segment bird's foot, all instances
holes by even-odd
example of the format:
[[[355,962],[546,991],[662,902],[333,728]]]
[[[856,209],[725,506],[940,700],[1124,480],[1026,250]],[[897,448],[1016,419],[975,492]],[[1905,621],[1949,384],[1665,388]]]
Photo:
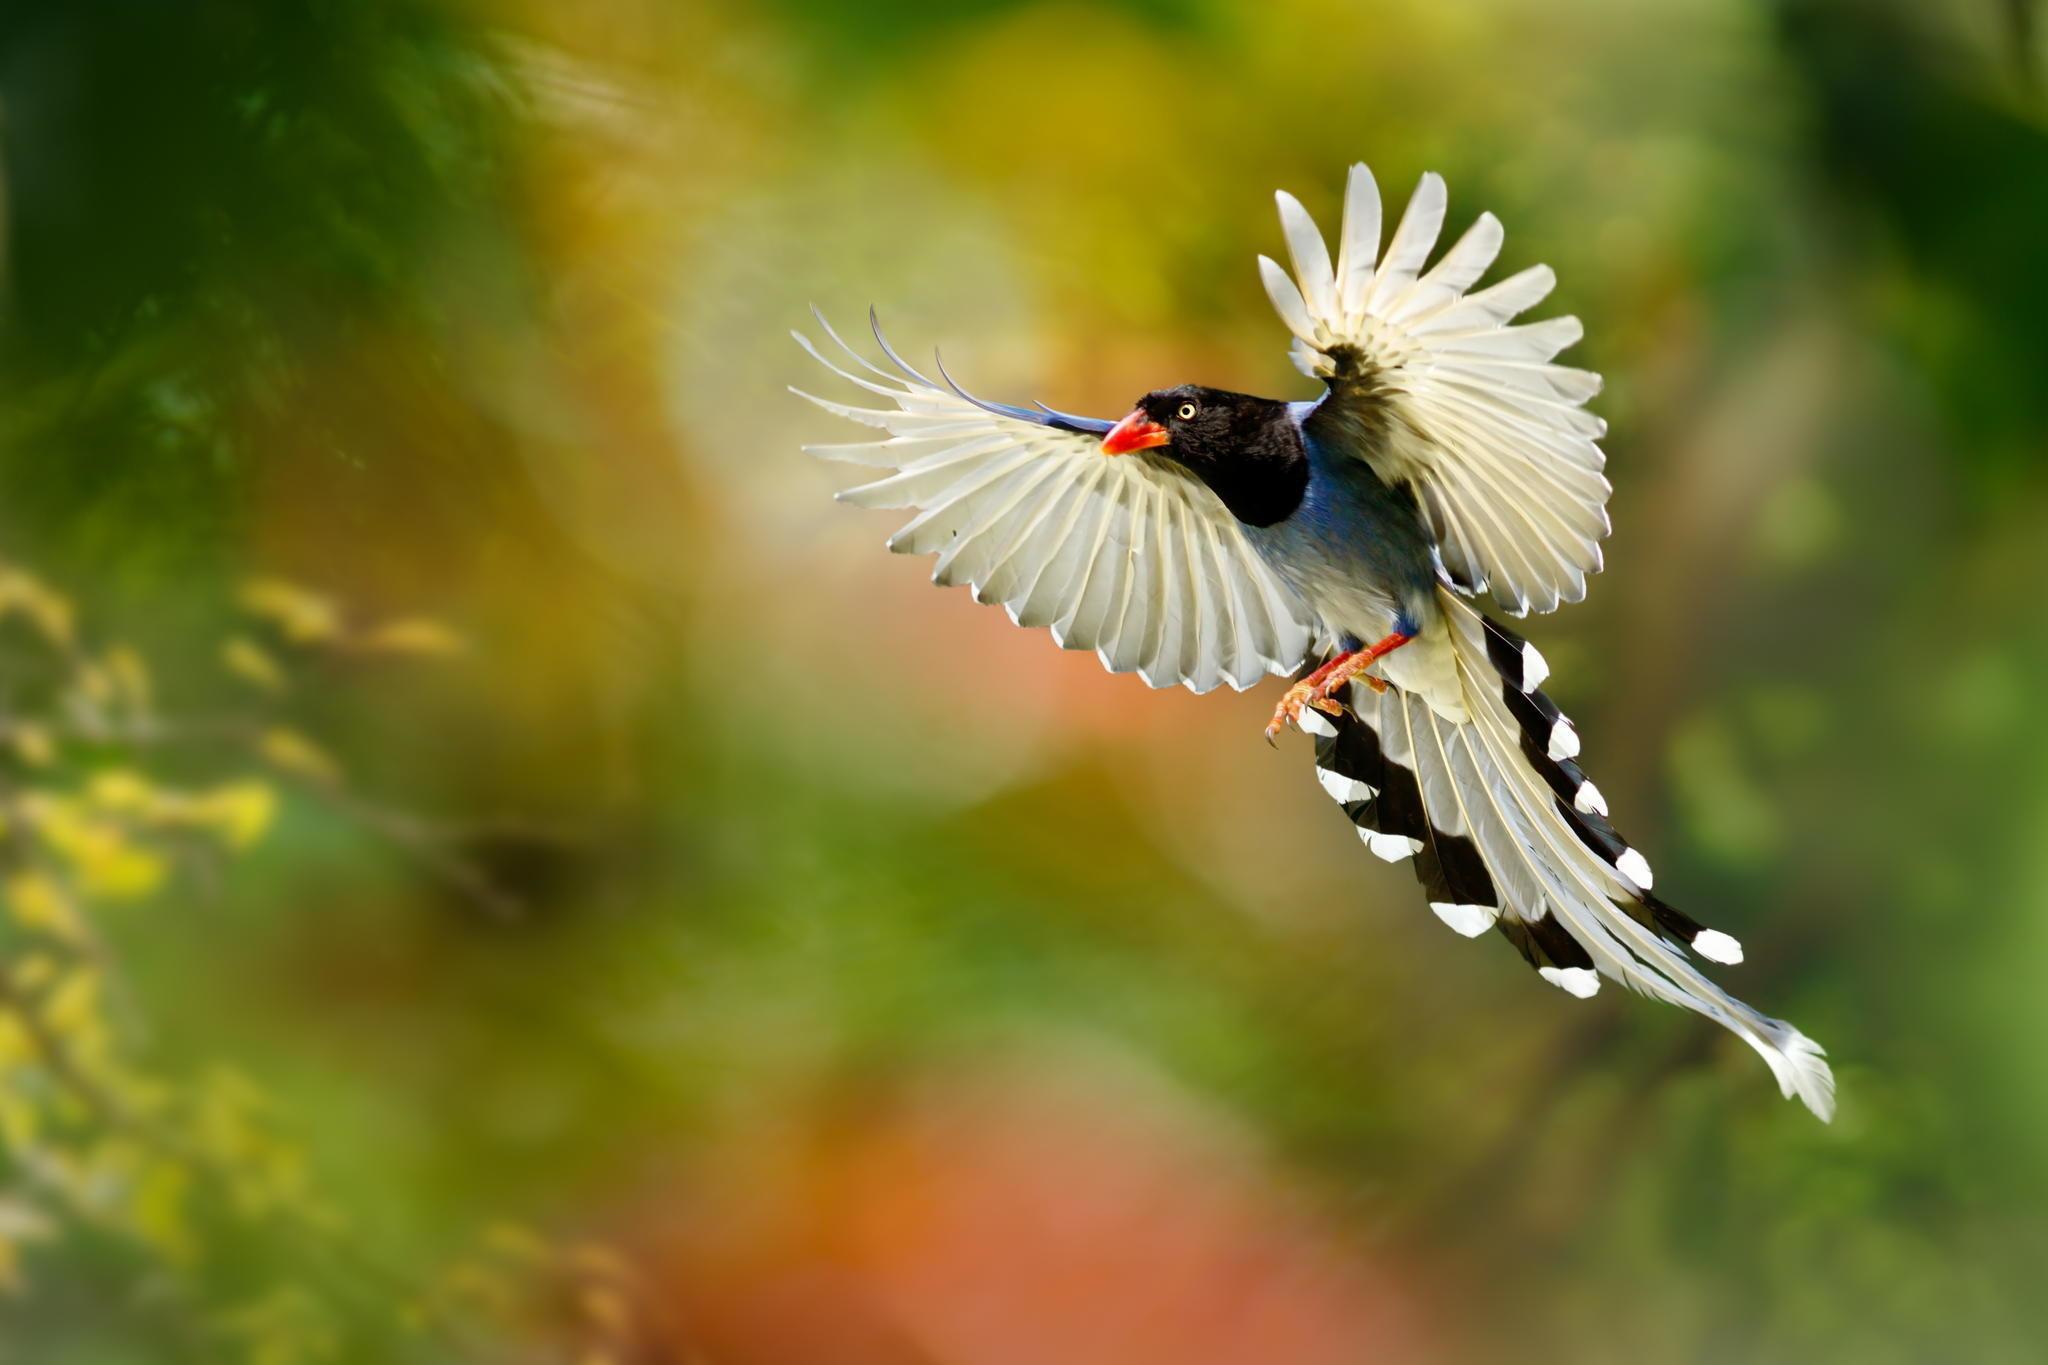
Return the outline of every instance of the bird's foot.
[[[1290,726],[1298,728],[1303,707],[1311,707],[1332,715],[1342,715],[1343,705],[1337,698],[1352,681],[1361,681],[1377,693],[1384,694],[1390,686],[1386,681],[1365,671],[1378,659],[1412,639],[1412,634],[1396,631],[1369,647],[1341,653],[1292,686],[1283,697],[1264,733],[1270,745],[1281,731]]]
[[[1341,707],[1321,691],[1319,680],[1305,679],[1292,685],[1275,708],[1273,715],[1264,732],[1268,743],[1274,743],[1281,732],[1288,727],[1299,728],[1300,717],[1304,707],[1312,707],[1332,715],[1341,714]]]
[[[1362,673],[1354,674],[1340,668],[1325,668],[1291,686],[1276,707],[1265,732],[1268,742],[1273,743],[1281,732],[1288,727],[1299,728],[1303,708],[1310,708],[1335,716],[1343,714],[1344,706],[1338,695],[1352,680],[1362,681],[1378,692],[1384,692],[1389,685],[1377,677]]]

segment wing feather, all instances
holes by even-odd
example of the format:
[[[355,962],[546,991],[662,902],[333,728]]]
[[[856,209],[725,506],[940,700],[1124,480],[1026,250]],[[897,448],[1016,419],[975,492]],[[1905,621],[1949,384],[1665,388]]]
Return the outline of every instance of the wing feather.
[[[1229,640],[1224,614],[1225,594],[1219,590],[1214,563],[1209,554],[1209,544],[1195,518],[1183,508],[1181,530],[1192,599],[1195,604],[1189,640],[1191,688],[1198,693],[1213,688],[1235,669],[1236,652]]]
[[[1356,163],[1351,167],[1347,178],[1337,271],[1340,293],[1341,317],[1349,321],[1362,317],[1367,292],[1377,263],[1382,222],[1382,202],[1375,179],[1366,164]]]
[[[1145,546],[1143,538],[1156,512],[1150,487],[1138,485],[1132,490],[1132,512],[1127,524],[1127,538],[1119,551],[1124,563],[1121,600],[1109,641],[1099,651],[1107,667],[1116,672],[1138,671],[1150,656],[1155,621],[1152,577],[1156,559],[1156,547]]]
[[[1292,673],[1312,643],[1307,610],[1253,551],[1239,524],[1203,484],[1155,455],[1104,457],[1098,439],[1111,424],[1052,411],[985,402],[958,388],[940,366],[943,388],[904,363],[870,320],[889,369],[859,353],[820,315],[819,326],[846,359],[831,355],[800,333],[794,334],[803,350],[844,381],[892,405],[854,406],[792,390],[827,411],[886,433],[877,440],[806,447],[823,458],[877,469],[881,476],[841,492],[842,499],[862,506],[916,510],[888,541],[894,552],[936,555],[934,582],[969,585],[980,602],[1000,602],[1019,625],[1049,626],[1063,648],[1092,650],[1114,671],[1137,671],[1151,686],[1250,687],[1268,673]],[[1297,204],[1288,211],[1295,263],[1310,281],[1320,308],[1335,307],[1337,285],[1326,247]],[[1308,310],[1293,282],[1276,264],[1272,269],[1305,322]]]
[[[1330,383],[1330,395],[1308,420],[1310,432],[1355,441],[1355,453],[1387,481],[1414,489],[1451,577],[1475,591],[1483,584],[1512,612],[1546,611],[1584,596],[1587,576],[1601,567],[1599,543],[1609,531],[1601,421],[1582,408],[1600,389],[1599,375],[1554,361],[1583,335],[1578,319],[1564,316],[1518,325],[1512,321],[1551,294],[1556,275],[1539,264],[1471,293],[1500,251],[1505,233],[1495,216],[1482,213],[1432,266],[1429,259],[1446,219],[1447,196],[1441,176],[1424,174],[1377,262],[1381,207],[1375,181],[1362,165],[1350,171],[1334,272],[1308,213],[1290,194],[1277,196],[1294,276],[1261,256],[1262,283],[1292,335],[1296,365]],[[1385,438],[1359,442],[1341,433],[1359,430],[1359,419]]]
[[[1308,309],[1313,315],[1327,317],[1336,315],[1339,307],[1335,275],[1324,238],[1307,211],[1295,197],[1281,190],[1275,196],[1296,278]]]
[[[1447,191],[1442,177],[1431,171],[1423,175],[1398,224],[1372,284],[1368,299],[1368,311],[1378,316],[1386,316],[1416,281],[1441,231],[1447,209]]]
[[[1078,593],[1079,577],[1085,570],[1086,558],[1095,542],[1095,532],[1106,514],[1106,500],[1099,491],[1104,481],[1104,471],[1090,471],[1069,485],[1065,500],[1072,505],[1062,512],[1047,540],[1042,564],[1029,575],[1029,583],[1019,595],[1004,598],[1016,624],[1031,628],[1052,626],[1068,612],[1070,589]]]

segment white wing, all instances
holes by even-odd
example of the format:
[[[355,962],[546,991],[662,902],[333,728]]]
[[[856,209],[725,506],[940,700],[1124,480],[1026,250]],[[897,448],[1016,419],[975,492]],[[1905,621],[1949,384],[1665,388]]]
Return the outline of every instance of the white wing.
[[[1509,321],[1546,297],[1556,281],[1548,267],[1534,266],[1476,293],[1467,293],[1491,265],[1503,241],[1501,223],[1486,212],[1425,272],[1446,212],[1445,182],[1425,173],[1382,256],[1379,252],[1381,205],[1374,177],[1361,163],[1350,168],[1337,263],[1307,211],[1285,191],[1276,196],[1295,276],[1261,256],[1261,276],[1276,308],[1296,338],[1292,352],[1297,366],[1332,386],[1318,419],[1369,432],[1359,452],[1387,482],[1412,485],[1451,574],[1472,591],[1488,588],[1515,615],[1582,599],[1587,577],[1602,565],[1598,542],[1609,532],[1601,420],[1581,408],[1601,387],[1597,374],[1550,363],[1582,335],[1578,320],[1567,316],[1514,327]]]
[[[1049,627],[1062,648],[1094,650],[1112,672],[1136,671],[1153,687],[1184,683],[1198,693],[1225,682],[1245,690],[1268,673],[1291,674],[1301,665],[1313,639],[1306,611],[1258,557],[1216,495],[1178,466],[1147,453],[1105,457],[1099,442],[1112,423],[984,402],[947,383],[943,389],[904,364],[875,331],[894,373],[871,364],[845,344],[820,315],[819,324],[862,372],[840,367],[799,332],[797,342],[840,377],[888,401],[886,406],[853,407],[792,390],[828,411],[889,433],[871,442],[805,447],[815,455],[894,471],[837,496],[864,506],[919,510],[887,543],[895,553],[938,553],[934,582],[971,584],[978,602],[1001,602],[1018,625]]]

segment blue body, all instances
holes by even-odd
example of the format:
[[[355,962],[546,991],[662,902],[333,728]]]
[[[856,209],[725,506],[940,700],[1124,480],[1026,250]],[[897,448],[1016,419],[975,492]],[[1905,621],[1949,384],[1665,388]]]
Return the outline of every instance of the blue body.
[[[1348,649],[1393,633],[1420,635],[1436,620],[1435,589],[1438,578],[1433,540],[1408,492],[1382,483],[1360,453],[1346,448],[1350,439],[1365,439],[1346,422],[1308,422],[1318,405],[1300,404],[1293,411],[1307,455],[1309,476],[1302,502],[1292,515],[1270,527],[1247,527],[1247,538],[1266,563],[1307,601]]]

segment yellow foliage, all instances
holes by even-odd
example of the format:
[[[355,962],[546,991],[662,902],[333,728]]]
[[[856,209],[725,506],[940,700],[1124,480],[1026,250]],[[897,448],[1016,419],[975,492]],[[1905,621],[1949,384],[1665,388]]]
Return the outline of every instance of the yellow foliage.
[[[35,1144],[40,1130],[40,1111],[26,1094],[6,1085],[0,1085],[0,1140],[10,1152],[22,1152]],[[0,1022],[11,1024],[16,1021],[9,1019]]]
[[[116,768],[95,773],[87,782],[82,805],[101,815],[126,817],[133,822],[160,829],[194,829],[212,833],[234,850],[249,847],[265,834],[275,819],[277,796],[271,785],[256,779],[233,780],[204,791],[191,792],[161,789],[134,769]],[[52,843],[83,847],[89,828],[84,810],[57,797],[33,793],[22,801],[24,812]]]
[[[229,1067],[215,1067],[202,1078],[193,1101],[193,1140],[212,1159],[227,1162],[237,1159],[260,1145],[261,1135],[255,1116],[261,1105],[261,1094],[245,1076]]]
[[[283,670],[268,652],[246,637],[236,636],[223,643],[220,660],[231,674],[263,690],[274,694],[284,692],[288,684]]]
[[[75,638],[74,611],[69,601],[51,590],[34,577],[18,569],[0,569],[0,616],[20,612],[36,630],[52,643],[68,649]]]
[[[582,1271],[599,1277],[623,1281],[631,1278],[631,1269],[624,1257],[610,1247],[594,1242],[580,1242],[573,1246],[568,1253],[569,1262]]]
[[[21,1085],[13,1074],[40,1061],[35,1043],[22,1019],[17,1014],[0,1012],[0,1145],[10,1152],[21,1153],[35,1142],[40,1126],[40,1113],[33,1090]]]
[[[153,691],[151,677],[145,661],[133,648],[118,644],[106,652],[104,663],[118,694],[137,710],[146,711],[151,706]]]
[[[319,1300],[302,1288],[281,1288],[250,1305],[221,1315],[216,1321],[225,1336],[244,1345],[250,1365],[313,1365],[337,1358],[342,1342]]]
[[[239,601],[245,611],[274,625],[287,639],[300,644],[314,644],[334,639],[341,630],[341,613],[332,599],[284,580],[272,578],[258,578],[245,581],[239,594]]]
[[[115,685],[112,675],[101,666],[90,662],[82,662],[74,672],[74,685],[81,696],[96,706],[104,705],[114,699]]]
[[[413,617],[386,622],[360,635],[355,643],[358,648],[371,652],[412,655],[445,656],[462,652],[467,643],[455,632],[439,622],[427,618]]]
[[[0,1291],[16,1295],[24,1288],[19,1265],[20,1249],[24,1244],[47,1239],[55,1233],[54,1225],[40,1210],[15,1198],[0,1199]]]
[[[617,1289],[603,1286],[587,1286],[578,1295],[578,1303],[585,1317],[600,1331],[610,1336],[622,1336],[630,1328],[631,1316],[629,1301]]]
[[[280,770],[324,783],[334,783],[340,781],[341,771],[335,760],[322,749],[300,733],[285,727],[274,727],[262,736],[259,747],[265,759]]]
[[[137,1235],[175,1264],[187,1264],[197,1257],[197,1248],[186,1210],[193,1177],[187,1166],[161,1158],[148,1161],[134,1179],[129,1199],[129,1219]]]
[[[266,783],[254,779],[228,783],[191,798],[185,803],[193,822],[211,828],[232,848],[239,850],[249,847],[262,838],[274,821],[277,805],[276,791]]]
[[[26,1169],[75,1216],[118,1229],[159,1261],[187,1266],[201,1254],[199,1199],[208,1198],[253,1220],[287,1220],[301,1232],[334,1236],[344,1220],[317,1190],[304,1152],[274,1131],[261,1090],[233,1071],[217,1070],[189,1083],[144,1066],[107,1002],[114,971],[90,917],[97,903],[148,896],[170,877],[170,855],[197,838],[242,851],[263,838],[276,821],[283,788],[256,764],[322,785],[342,782],[342,765],[313,739],[263,715],[156,721],[149,667],[132,647],[82,647],[71,604],[32,577],[0,562],[0,618],[17,617],[55,648],[58,679],[46,688],[47,658],[13,702],[0,738],[19,764],[0,819],[0,937],[13,932],[0,971],[0,1168]],[[353,634],[334,600],[280,580],[260,578],[241,585],[240,606],[270,629],[226,639],[219,656],[227,672],[271,696],[287,690],[292,654],[276,642],[386,655],[444,656],[465,647],[457,633],[430,619],[404,616]],[[220,1320],[255,1365],[307,1365],[337,1357],[342,1342],[319,1291],[301,1287],[276,1293]],[[220,754],[244,769],[189,788],[153,768],[154,740],[218,735]],[[0,1295],[19,1289],[21,1246],[43,1227],[11,1216],[19,1210],[0,1193]],[[507,1226],[494,1236],[502,1259],[534,1266],[553,1253],[535,1234]],[[509,1275],[478,1272],[498,1308],[509,1313],[519,1293]],[[592,1322],[612,1322],[626,1311],[601,1285],[583,1308]]]
[[[262,1093],[248,1078],[230,1068],[215,1068],[200,1079],[189,1099],[188,1141],[220,1178],[238,1209],[252,1218],[285,1211],[306,1224],[334,1228],[340,1221],[332,1209],[315,1198],[303,1152],[274,1135],[263,1120],[265,1104]]]
[[[82,1036],[96,1032],[101,1028],[101,1002],[102,980],[98,969],[82,966],[71,969],[59,978],[43,1004],[42,1013],[46,1023],[58,1035]]]
[[[495,1268],[473,1261],[456,1263],[444,1274],[440,1288],[444,1297],[464,1302],[494,1314],[508,1313],[516,1303],[517,1286],[507,1275]]]
[[[486,1228],[482,1240],[488,1251],[515,1260],[538,1261],[546,1257],[549,1249],[544,1239],[527,1227],[509,1222],[497,1222]]]
[[[33,767],[47,767],[54,761],[56,754],[55,742],[48,728],[32,722],[24,722],[16,724],[11,733],[11,742],[18,757],[27,765]]]
[[[83,925],[74,906],[56,881],[42,872],[32,870],[15,874],[5,881],[4,894],[8,910],[16,922],[24,929],[47,934],[61,941],[76,944],[84,939]]]
[[[0,1012],[0,1074],[33,1058],[34,1050],[28,1035],[19,1018],[12,1013]],[[0,1100],[9,1093],[4,1085],[0,1085]]]
[[[88,783],[87,794],[91,802],[109,813],[145,813],[153,807],[158,799],[155,789],[143,775],[130,768],[112,768],[95,773]]]
[[[90,844],[78,864],[81,884],[88,893],[112,899],[139,899],[154,893],[166,879],[167,867],[162,858],[153,851],[131,842],[110,827],[96,828],[96,833],[109,835]]]
[[[25,995],[33,995],[54,978],[59,970],[59,964],[56,958],[45,952],[33,951],[20,956],[13,964],[13,985],[16,991]]]
[[[116,899],[136,899],[150,894],[160,886],[167,872],[164,862],[153,850],[134,842],[119,822],[89,812],[83,801],[44,794],[31,794],[19,803],[20,812],[48,846],[65,858],[78,878],[81,889],[90,895]],[[135,798],[134,788],[115,775],[113,787],[118,799]],[[139,799],[148,800],[146,790]]]

